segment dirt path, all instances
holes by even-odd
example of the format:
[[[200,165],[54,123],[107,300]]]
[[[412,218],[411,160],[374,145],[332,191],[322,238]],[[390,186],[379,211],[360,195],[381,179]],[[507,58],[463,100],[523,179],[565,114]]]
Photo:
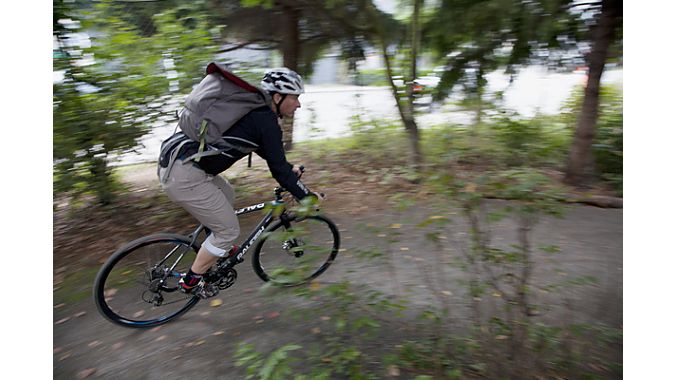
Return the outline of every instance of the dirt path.
[[[322,300],[299,300],[285,290],[275,290],[272,295],[260,290],[262,283],[251,270],[249,258],[237,268],[240,277],[234,286],[216,297],[223,304],[214,308],[209,302],[201,302],[191,311],[174,322],[149,330],[132,330],[112,325],[99,315],[92,301],[90,287],[100,261],[106,257],[106,251],[79,260],[77,281],[73,280],[73,262],[55,256],[54,375],[56,379],[92,378],[119,379],[195,378],[196,370],[199,378],[244,379],[244,369],[234,366],[234,348],[238,342],[248,342],[260,347],[280,346],[286,343],[307,344],[317,340],[323,324],[331,323],[330,317],[302,323],[293,317],[292,310],[298,308],[320,308]],[[449,299],[456,321],[466,320],[469,313],[460,281],[465,274],[450,259],[458,254],[467,240],[467,225],[451,210],[425,199],[401,212],[387,207],[384,199],[375,199],[362,209],[356,209],[351,202],[340,203],[341,197],[335,193],[324,209],[339,224],[343,245],[337,261],[320,279],[321,285],[345,280],[408,299],[410,310],[419,310],[436,303],[440,292]],[[595,285],[567,289],[563,298],[560,293],[535,293],[536,303],[554,305],[539,317],[546,321],[565,318],[569,321],[601,323],[620,329],[622,324],[622,210],[570,205],[563,219],[546,218],[533,230],[533,246],[557,244],[562,251],[555,255],[537,255],[535,277],[537,282],[591,275],[598,281]],[[424,238],[424,231],[415,226],[422,220],[441,213],[455,221],[442,233],[443,249],[439,252]],[[504,220],[496,225],[493,231],[495,244],[507,246],[515,241],[516,232],[512,221]],[[141,224],[136,228],[121,228],[130,236],[143,236],[151,228]],[[380,249],[385,256],[370,261],[359,257],[370,249]],[[241,219],[242,232],[250,230],[257,221],[258,215]],[[183,232],[191,223],[180,226],[168,217],[164,230],[174,226]],[[134,182],[135,189],[143,189],[147,175],[140,175]],[[73,249],[64,240],[62,247],[66,253]],[[495,208],[505,203],[496,200],[488,202]],[[152,190],[154,185],[152,180],[146,184]],[[109,242],[122,245],[124,240]],[[119,240],[128,235],[117,234]],[[178,220],[186,219],[178,213]]]

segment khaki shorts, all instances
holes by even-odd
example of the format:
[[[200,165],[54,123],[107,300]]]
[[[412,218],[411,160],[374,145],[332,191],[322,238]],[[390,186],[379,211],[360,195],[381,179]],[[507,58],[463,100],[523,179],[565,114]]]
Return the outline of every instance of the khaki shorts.
[[[240,234],[240,230],[238,220],[233,208],[234,196],[234,190],[227,180],[220,176],[213,176],[206,173],[190,161],[186,162],[175,160],[170,170],[169,176],[161,186],[171,200],[180,205],[201,223],[212,231],[203,244],[207,251],[216,256],[223,257],[230,249],[234,241]],[[159,167],[159,177],[162,178],[168,168]]]

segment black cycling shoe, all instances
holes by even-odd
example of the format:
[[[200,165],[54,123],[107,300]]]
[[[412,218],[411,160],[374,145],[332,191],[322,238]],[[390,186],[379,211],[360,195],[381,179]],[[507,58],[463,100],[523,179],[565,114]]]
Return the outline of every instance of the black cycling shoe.
[[[184,282],[184,278],[181,278],[178,283],[181,291],[187,294],[191,294],[197,296],[202,299],[210,298],[214,296],[219,293],[219,289],[216,285],[206,283],[202,278],[198,284],[193,286],[189,286]]]

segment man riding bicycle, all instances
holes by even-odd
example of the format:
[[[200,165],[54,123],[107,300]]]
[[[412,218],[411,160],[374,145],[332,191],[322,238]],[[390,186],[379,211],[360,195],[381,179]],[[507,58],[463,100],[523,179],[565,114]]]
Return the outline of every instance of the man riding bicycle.
[[[227,180],[219,175],[250,152],[254,152],[266,161],[272,175],[279,184],[286,189],[297,199],[313,196],[321,200],[323,196],[308,189],[300,180],[300,168],[287,162],[282,143],[282,132],[278,122],[284,117],[291,117],[300,106],[299,96],[304,92],[302,77],[295,72],[286,68],[278,68],[266,72],[260,84],[266,105],[251,110],[238,120],[221,135],[226,147],[204,154],[204,141],[194,141],[180,131],[165,141],[173,141],[172,149],[163,149],[160,156],[159,173],[161,185],[171,200],[181,206],[211,231],[201,246],[196,258],[187,274],[179,281],[182,291],[206,298],[212,295],[205,283],[203,276],[218,259],[235,253],[238,247],[232,244],[240,233],[239,224],[233,208],[234,190]],[[205,122],[201,131],[204,135]]]

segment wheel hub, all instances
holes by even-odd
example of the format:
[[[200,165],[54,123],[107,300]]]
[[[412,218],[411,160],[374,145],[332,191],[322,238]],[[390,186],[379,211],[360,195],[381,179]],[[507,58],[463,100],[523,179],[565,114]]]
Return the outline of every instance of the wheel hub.
[[[160,288],[162,284],[162,279],[158,278],[156,278],[151,281],[149,285],[149,290],[154,293],[158,293]]]

